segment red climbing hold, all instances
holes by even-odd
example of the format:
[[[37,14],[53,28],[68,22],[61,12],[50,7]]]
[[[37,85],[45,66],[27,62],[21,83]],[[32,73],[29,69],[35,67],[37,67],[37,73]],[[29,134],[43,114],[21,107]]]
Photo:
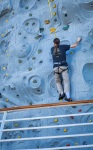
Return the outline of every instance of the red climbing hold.
[[[82,109],[79,109],[78,112],[82,112]]]
[[[66,144],[66,146],[70,146],[70,144]]]
[[[74,119],[74,116],[70,116],[71,119]]]

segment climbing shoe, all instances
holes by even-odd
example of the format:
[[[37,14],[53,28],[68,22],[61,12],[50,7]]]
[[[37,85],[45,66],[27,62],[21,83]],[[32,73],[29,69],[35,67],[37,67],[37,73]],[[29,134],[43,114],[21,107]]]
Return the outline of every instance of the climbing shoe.
[[[70,98],[65,98],[66,101],[71,102],[72,102],[72,99]]]
[[[65,96],[64,92],[63,94],[59,94],[59,100],[62,100]]]

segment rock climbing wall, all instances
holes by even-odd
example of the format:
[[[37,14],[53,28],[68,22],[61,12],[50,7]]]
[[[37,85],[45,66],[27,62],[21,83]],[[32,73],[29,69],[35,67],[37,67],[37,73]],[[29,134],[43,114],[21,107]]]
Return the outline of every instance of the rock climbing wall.
[[[71,44],[75,42],[80,35],[82,38],[82,42],[74,49],[70,49],[67,53],[67,60],[69,67],[69,71],[71,86],[71,96],[73,100],[82,100],[93,99],[93,24],[93,0],[48,0],[50,1],[44,0],[0,0],[0,108],[4,108],[16,106],[21,106],[45,103],[51,103],[58,102],[58,94],[55,83],[54,79],[52,59],[51,55],[50,50],[53,45],[53,39],[56,37],[60,38],[62,44]],[[87,110],[83,108],[84,113],[85,112],[92,109],[91,106]],[[70,113],[68,110],[64,113]],[[75,111],[73,108],[73,114]]]

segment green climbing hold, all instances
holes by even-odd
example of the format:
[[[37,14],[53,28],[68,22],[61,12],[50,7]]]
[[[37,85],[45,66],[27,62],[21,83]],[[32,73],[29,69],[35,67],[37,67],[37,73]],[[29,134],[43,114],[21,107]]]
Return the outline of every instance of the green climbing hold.
[[[30,16],[32,16],[31,12],[29,15]]]
[[[28,9],[30,7],[26,6],[25,9]]]
[[[38,39],[42,37],[42,35],[38,35],[34,38],[37,39]]]
[[[30,24],[28,22],[24,24],[27,26]]]
[[[44,28],[40,28],[40,32],[43,32],[44,30]]]
[[[42,50],[38,50],[38,54],[42,53]]]
[[[29,105],[32,105],[32,102],[30,102]]]
[[[29,71],[32,71],[32,68],[28,68]]]
[[[43,63],[42,59],[39,63]]]
[[[35,22],[33,22],[32,25],[33,27],[35,24]]]
[[[69,26],[70,25],[65,25],[63,28],[63,30],[68,30]]]
[[[21,35],[21,32],[17,33],[20,35]]]
[[[33,80],[33,83],[37,83],[37,80]]]
[[[22,60],[18,60],[19,64],[20,63],[24,62]]]
[[[37,57],[32,57],[32,60],[35,60],[36,58]]]
[[[18,124],[14,124],[15,128],[16,127],[20,126]]]
[[[12,26],[12,30],[14,27],[15,26]]]
[[[71,51],[70,50],[70,54],[73,54],[75,52]]]

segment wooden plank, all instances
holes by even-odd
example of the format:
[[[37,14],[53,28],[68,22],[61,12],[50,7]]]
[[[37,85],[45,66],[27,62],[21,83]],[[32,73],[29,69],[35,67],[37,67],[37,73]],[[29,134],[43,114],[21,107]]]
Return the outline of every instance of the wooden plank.
[[[5,111],[13,111],[27,109],[31,109],[44,108],[50,107],[63,106],[61,107],[66,106],[74,105],[72,106],[77,105],[90,104],[92,104],[93,102],[93,100],[78,100],[80,101],[66,102],[53,103],[49,104],[40,104],[36,105],[24,106],[20,106],[16,107],[6,108],[0,109],[0,112]]]

